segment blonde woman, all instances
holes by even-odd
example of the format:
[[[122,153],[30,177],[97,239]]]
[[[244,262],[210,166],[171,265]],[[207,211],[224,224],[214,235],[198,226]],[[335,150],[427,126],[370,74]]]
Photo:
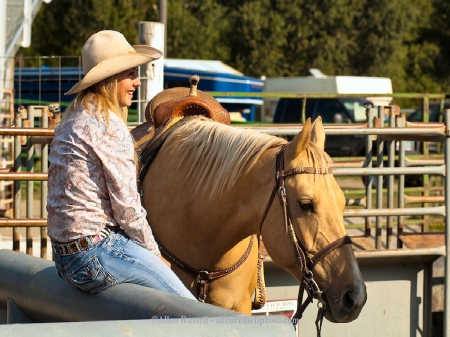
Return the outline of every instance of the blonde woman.
[[[131,46],[120,32],[105,30],[92,35],[85,44],[82,51],[82,60],[85,77],[66,94],[78,94],[66,111],[63,119],[55,131],[55,136],[51,145],[47,203],[48,217],[48,234],[52,242],[55,264],[62,279],[80,289],[94,293],[100,292],[118,283],[133,283],[194,299],[190,292],[160,258],[160,253],[146,218],[146,212],[142,206],[137,186],[134,144],[126,124],[127,109],[131,104],[134,92],[141,84],[135,67],[161,58],[162,52],[148,46]]]

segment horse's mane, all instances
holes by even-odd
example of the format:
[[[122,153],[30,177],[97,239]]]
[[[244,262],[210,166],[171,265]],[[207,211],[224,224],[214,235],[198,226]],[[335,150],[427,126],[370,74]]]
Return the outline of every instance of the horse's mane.
[[[267,149],[280,146],[287,140],[253,130],[236,128],[215,122],[207,118],[194,116],[188,119],[172,133],[171,139],[177,140],[169,143],[169,151],[178,157],[177,169],[184,168],[183,173],[187,180],[193,181],[195,186],[209,186],[205,191],[209,191],[212,196],[232,186],[240,175],[244,175],[249,171],[259,158]]]
[[[191,180],[198,190],[201,186],[208,186],[206,190],[213,196],[231,187],[239,177],[248,173],[263,153],[270,148],[278,147],[287,142],[285,139],[248,129],[240,129],[215,122],[202,116],[193,116],[186,119],[172,134],[171,138],[176,141],[170,142],[169,150],[178,160],[176,166],[178,171],[182,166],[186,180]],[[308,156],[314,167],[328,168],[332,161],[328,155],[316,147],[314,143],[310,142],[306,150]]]

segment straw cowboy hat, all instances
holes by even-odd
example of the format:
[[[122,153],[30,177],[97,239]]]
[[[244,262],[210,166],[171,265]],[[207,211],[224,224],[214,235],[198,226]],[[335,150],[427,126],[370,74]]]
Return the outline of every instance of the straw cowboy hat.
[[[137,45],[131,46],[122,34],[116,31],[108,30],[104,30],[92,35],[85,43],[82,50],[82,59],[83,71],[85,75],[83,79],[73,86],[65,95],[75,94],[109,77],[124,71],[155,60],[162,56],[162,52],[149,46],[143,45]]]

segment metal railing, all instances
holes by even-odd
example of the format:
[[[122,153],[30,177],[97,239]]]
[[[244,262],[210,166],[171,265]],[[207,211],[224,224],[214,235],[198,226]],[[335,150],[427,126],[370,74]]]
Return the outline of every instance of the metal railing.
[[[360,217],[364,219],[364,236],[370,238],[374,229],[375,249],[382,249],[381,227],[386,227],[386,248],[398,248],[402,246],[401,237],[404,233],[405,218],[411,216],[420,216],[427,217],[436,215],[444,219],[446,242],[449,242],[449,222],[446,211],[450,205],[450,198],[446,198],[450,193],[449,173],[450,148],[448,123],[450,119],[450,110],[446,111],[446,123],[408,123],[395,106],[367,108],[367,123],[331,126],[325,125],[325,135],[364,135],[366,139],[366,157],[359,161],[345,162],[336,161],[334,176],[368,176],[363,197],[357,199],[348,198],[344,218]],[[33,244],[30,229],[34,227],[40,227],[40,257],[47,257],[46,213],[45,208],[46,192],[48,144],[54,135],[54,130],[48,127],[53,118],[46,107],[35,107],[26,112],[20,110],[15,119],[15,127],[0,127],[0,136],[9,135],[14,137],[15,161],[11,172],[0,172],[0,181],[14,181],[14,206],[13,217],[0,219],[0,227],[12,228],[12,249],[18,251],[20,247],[19,228],[26,227],[26,254],[32,254]],[[419,196],[406,195],[405,186],[405,176],[413,174],[443,176],[443,196],[430,195],[430,186],[425,185],[423,194]],[[403,144],[405,140],[428,141],[436,141],[444,144],[442,157],[438,159],[427,156],[417,159],[407,158]],[[234,127],[256,129],[261,132],[286,136],[295,135],[302,129],[302,125],[281,126],[277,125],[239,125]],[[40,181],[40,217],[35,219],[33,212],[35,181]],[[449,279],[445,277],[445,313],[449,313]],[[39,146],[42,166],[39,172],[35,172],[35,151]],[[23,187],[21,182],[26,182],[24,194],[26,198],[25,217],[21,214],[21,202]],[[383,176],[388,176],[387,188],[383,190]],[[41,121],[41,127],[34,127],[36,118]],[[421,207],[406,207],[414,203],[421,203]],[[388,126],[384,126],[385,114],[389,118]],[[22,161],[25,161],[26,172],[22,172]],[[447,258],[446,263],[446,276],[450,266]],[[398,184],[394,186],[394,176],[398,176]],[[397,235],[393,234],[396,221]],[[442,204],[437,206],[427,206],[434,203]],[[400,143],[397,152],[395,142]],[[26,149],[26,153],[22,156],[22,149]],[[393,198],[397,191],[397,200]],[[448,327],[445,321],[444,328]]]
[[[401,140],[425,138],[445,142],[447,130],[444,123],[409,123],[392,107],[367,108],[368,123],[335,126],[325,125],[326,135],[366,135],[366,158],[360,161],[335,163],[334,176],[365,176],[369,177],[365,195],[361,198],[347,200],[347,206],[364,207],[364,209],[346,209],[344,216],[349,218],[354,217],[365,217],[365,235],[370,236],[372,225],[371,218],[376,217],[375,234],[375,248],[381,249],[381,216],[387,216],[387,249],[393,240],[392,219],[396,215],[398,226],[396,247],[402,247],[399,238],[403,233],[403,216],[432,215],[446,216],[442,206],[432,207],[416,207],[404,208],[409,203],[443,203],[446,197],[429,195],[417,196],[409,196],[404,193],[404,176],[411,174],[446,176],[446,168],[443,159],[407,159]],[[15,127],[0,127],[0,135],[13,136],[16,156],[14,166],[10,172],[0,171],[0,181],[14,181],[14,219],[0,219],[0,227],[13,227],[13,249],[18,251],[18,227],[38,227],[46,225],[46,213],[45,204],[47,189],[46,184],[48,167],[47,163],[48,145],[55,131],[48,127],[50,113],[46,107],[32,107],[27,111],[21,111],[16,115]],[[235,127],[255,129],[261,132],[285,136],[295,135],[302,129],[301,125],[282,126],[278,125],[263,126],[243,125]],[[391,145],[388,149],[389,166],[383,166],[383,142],[377,142],[376,157],[372,155],[372,142],[370,138],[377,135],[377,139],[389,139],[390,145],[400,140],[398,156],[398,167],[394,167],[393,159],[396,151]],[[394,180],[390,178],[387,190],[387,207],[382,209],[383,199],[382,178],[386,175],[393,178],[394,175],[399,177],[397,207],[394,209]],[[33,218],[32,209],[35,201],[33,181],[40,181],[40,218]],[[21,181],[26,181],[26,218],[22,218],[20,206],[21,200]],[[34,155],[36,146],[41,147],[41,172],[34,172]],[[22,150],[26,146],[26,172],[22,172]],[[390,127],[383,127],[384,114],[388,115],[391,122]],[[27,234],[27,254],[32,252],[32,241]],[[372,209],[372,189],[376,192],[376,209]],[[34,118],[40,118],[42,127],[34,128]],[[47,239],[43,229],[41,243],[45,245]],[[46,248],[42,247],[41,256],[46,257]],[[377,188],[373,188],[374,179],[378,181]]]

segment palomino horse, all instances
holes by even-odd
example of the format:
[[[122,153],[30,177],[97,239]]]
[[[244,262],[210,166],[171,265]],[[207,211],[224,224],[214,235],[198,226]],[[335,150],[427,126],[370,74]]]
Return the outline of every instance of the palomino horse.
[[[317,295],[325,310],[325,317],[332,322],[349,322],[357,318],[367,298],[364,283],[349,240],[346,240],[343,218],[345,199],[331,172],[331,161],[324,151],[325,134],[320,117],[312,125],[309,119],[305,124],[301,133],[289,144],[283,139],[253,131],[220,124],[202,116],[190,116],[185,118],[170,130],[153,163],[149,168],[141,185],[144,205],[148,213],[148,220],[157,238],[170,253],[197,270],[216,270],[229,267],[223,257],[238,244],[242,246],[241,251],[226,261],[237,260],[248,245],[248,237],[257,234],[261,234],[267,251],[275,263],[291,272],[300,281],[313,280],[305,285]],[[206,301],[230,309],[246,313],[250,312],[251,294],[255,285],[252,280],[255,273],[254,266],[246,261],[235,272],[217,280],[218,284],[210,288]],[[179,265],[172,263],[172,269],[196,297],[195,277],[186,272]],[[283,190],[288,203],[277,202],[275,195],[280,194],[283,201]],[[247,293],[247,300],[235,299],[243,293]],[[281,147],[284,151],[278,157],[277,166],[276,159]],[[278,179],[274,187],[274,177]]]

